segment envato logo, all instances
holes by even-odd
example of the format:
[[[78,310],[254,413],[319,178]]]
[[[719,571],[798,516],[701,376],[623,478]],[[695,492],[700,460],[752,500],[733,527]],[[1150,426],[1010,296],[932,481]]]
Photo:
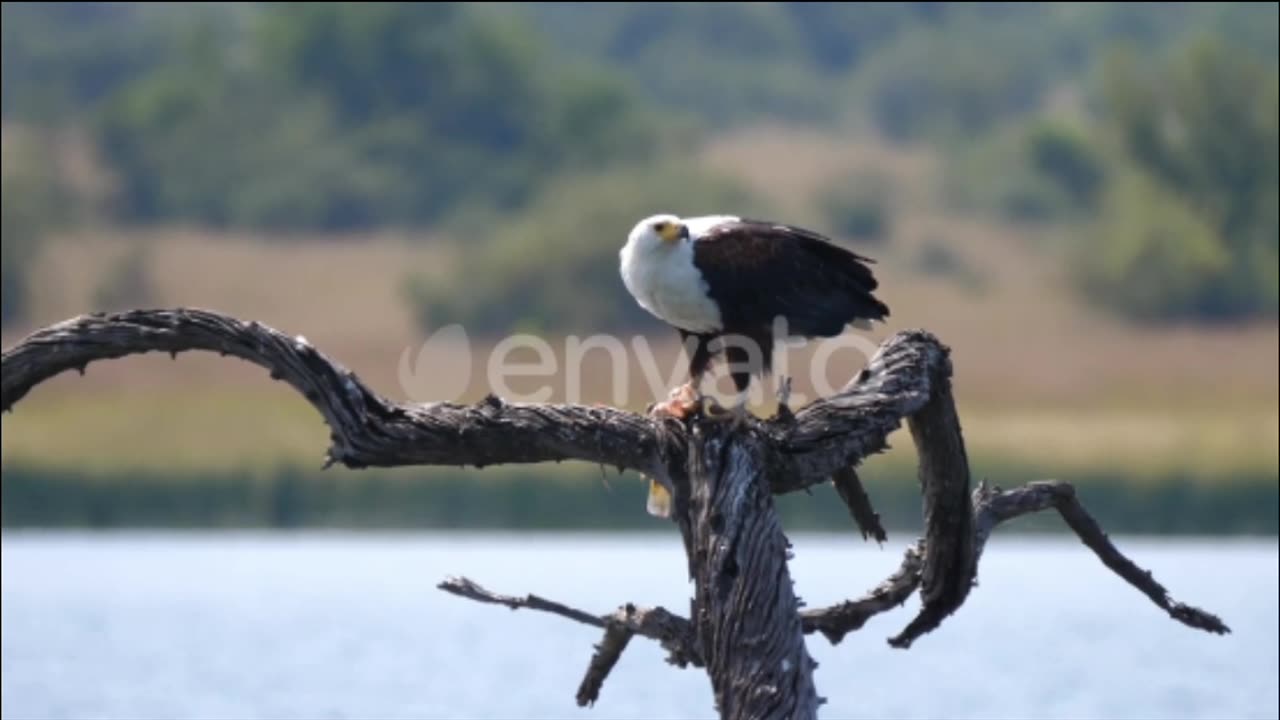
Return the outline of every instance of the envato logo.
[[[596,396],[607,394],[612,405],[621,406],[639,398],[646,402],[666,399],[670,391],[689,381],[689,360],[696,348],[697,338],[688,338],[681,351],[665,364],[659,358],[667,356],[644,335],[625,337],[612,334],[570,335],[557,339],[562,345],[558,349],[545,338],[531,333],[506,336],[488,348],[484,363],[486,390],[512,402],[583,402],[588,385]],[[410,347],[402,350],[397,367],[401,391],[413,402],[458,401],[468,392],[476,365],[477,349],[463,326],[456,324],[437,329],[419,347],[415,355]],[[864,366],[879,348],[875,342],[853,333],[807,341],[789,333],[785,318],[778,318],[773,326],[774,349],[771,375],[767,383],[754,376],[746,397],[749,404],[761,404],[776,396],[781,378],[801,375],[793,372],[790,350],[816,344],[815,351],[808,356],[803,375],[818,397],[834,394],[850,378],[847,374],[832,386],[829,367],[838,355],[852,351]],[[749,338],[727,334],[710,345],[717,357],[700,384],[704,394],[732,397],[737,393],[729,377],[732,372],[746,372],[760,364],[763,349]],[[726,350],[735,346],[742,350],[746,361],[730,362]],[[810,401],[802,392],[790,392],[789,401],[795,407]],[[563,397],[554,398],[556,385],[563,386]],[[607,364],[599,364],[599,355],[607,356]]]

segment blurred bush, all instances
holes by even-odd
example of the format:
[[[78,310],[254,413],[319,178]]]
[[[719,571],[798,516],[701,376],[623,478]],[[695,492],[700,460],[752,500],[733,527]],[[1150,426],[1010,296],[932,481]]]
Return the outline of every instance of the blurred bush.
[[[1106,67],[1105,130],[1098,139],[1122,172],[1108,187],[1097,233],[1086,234],[1079,249],[1081,281],[1088,290],[1121,311],[1142,318],[1227,318],[1277,314],[1279,298],[1280,228],[1277,224],[1280,118],[1277,71],[1249,55],[1210,39],[1190,47],[1168,63],[1146,68],[1131,54],[1114,55]]]
[[[901,142],[936,136],[966,137],[986,132],[1009,117],[1030,111],[1048,87],[1052,74],[1059,71],[1023,25],[992,24],[976,19],[955,27],[920,29],[905,36],[871,60],[859,82],[865,89],[867,107],[876,128],[885,136]]]
[[[656,127],[616,79],[559,62],[517,20],[461,4],[363,3],[265,5],[242,38],[225,36],[217,26],[196,25],[184,38],[181,56],[131,83],[107,102],[98,130],[104,154],[123,182],[119,208],[127,220],[193,219],[212,225],[341,229],[436,222],[462,204],[482,203],[508,210],[521,206],[549,175],[648,157],[656,150]]]
[[[30,266],[38,248],[38,229],[24,198],[25,191],[10,189],[10,181],[7,177],[4,181],[3,202],[0,206],[0,232],[4,238],[0,245],[0,322],[5,325],[24,318],[27,310],[29,289],[28,282]]]
[[[819,200],[820,208],[826,219],[826,224],[836,235],[872,244],[878,244],[888,241],[891,230],[893,209],[891,204],[893,192],[892,181],[884,174],[867,172],[853,174],[831,183],[829,188]]]
[[[119,311],[152,305],[154,290],[149,272],[150,245],[143,241],[135,241],[113,263],[93,295],[94,311]]]
[[[1160,53],[1140,54],[1136,45],[1110,51],[1086,93],[1086,102],[1066,113],[1036,113],[1007,128],[996,129],[951,149],[945,188],[949,203],[957,209],[993,212],[1015,222],[1061,223],[1063,231],[1040,236],[1065,240],[1076,282],[1084,297],[1111,311],[1142,321],[1193,320],[1207,321],[1277,316],[1280,234],[1277,226],[1278,168],[1278,78],[1276,58],[1210,34]],[[1238,23],[1238,7],[1222,17]]]
[[[66,204],[66,189],[54,172],[49,161],[50,152],[42,137],[35,134],[5,132],[3,139],[3,152],[0,164],[0,295],[0,322],[6,325],[25,319],[29,305],[30,271],[46,235],[69,219],[70,213],[63,209]]]
[[[958,154],[959,158],[952,170],[963,168],[964,173],[950,179],[952,196],[960,205],[993,210],[1006,219],[1016,222],[1081,222],[1096,213],[1109,168],[1089,131],[1076,123],[1052,119],[1031,119],[1021,127],[995,135]],[[975,177],[984,179],[975,183]]]
[[[1231,259],[1212,227],[1175,196],[1140,173],[1130,173],[1109,188],[1102,221],[1097,232],[1084,242],[1078,254],[1077,267],[1082,284],[1095,298],[1139,317],[1148,318],[1194,314],[1216,287],[1228,279]]]
[[[930,236],[923,238],[910,262],[912,268],[917,272],[949,281],[971,294],[981,293],[987,286],[987,278],[981,270],[969,262],[955,246],[943,238]]]
[[[614,69],[629,79],[653,105],[667,112],[686,113],[718,126],[738,125],[767,117],[797,122],[822,123],[838,120],[852,98],[839,91],[845,77],[865,59],[905,29],[934,20],[947,10],[937,3],[727,3],[552,2],[511,4],[567,53]]]
[[[458,241],[464,250],[458,270],[448,284],[411,277],[407,289],[424,331],[455,322],[464,324],[469,333],[556,332],[584,333],[647,326],[660,327],[626,292],[618,276],[619,253],[634,225],[646,216],[663,212],[690,215],[730,213],[765,215],[767,211],[736,183],[676,164],[581,177],[558,183],[548,189],[528,211],[515,219],[473,224]]]
[[[1073,209],[1094,210],[1105,179],[1106,168],[1098,150],[1092,146],[1086,134],[1077,127],[1049,122],[1033,125],[1027,134],[1026,151],[1031,168],[1058,189]]]
[[[0,6],[0,60],[5,80],[0,86],[0,104],[7,119],[18,117],[28,121],[58,122],[87,112],[143,74],[152,71],[173,55],[173,28],[191,22],[192,16],[213,17],[197,4],[176,7],[171,4],[118,2],[7,2]]]

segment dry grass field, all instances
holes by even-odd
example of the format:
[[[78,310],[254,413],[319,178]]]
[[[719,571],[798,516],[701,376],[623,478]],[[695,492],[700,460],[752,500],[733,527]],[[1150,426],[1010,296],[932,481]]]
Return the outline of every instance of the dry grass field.
[[[790,222],[812,216],[812,198],[824,184],[862,170],[890,175],[899,189],[891,241],[865,251],[878,259],[884,297],[893,309],[892,322],[873,331],[874,342],[899,329],[924,326],[952,347],[961,417],[975,457],[999,457],[1046,470],[1111,468],[1139,477],[1186,469],[1206,478],[1241,471],[1277,473],[1279,331],[1274,322],[1234,327],[1134,326],[1091,308],[1070,291],[1058,262],[1037,247],[1032,229],[942,213],[929,190],[937,162],[928,153],[838,142],[828,136],[762,128],[722,138],[705,151],[706,165],[732,174],[773,199]],[[151,306],[202,306],[253,319],[306,338],[390,397],[475,400],[488,390],[486,366],[497,338],[470,338],[469,345],[433,345],[408,380],[400,368],[415,369],[424,339],[402,297],[407,272],[451,273],[455,266],[448,244],[435,238],[386,235],[311,242],[220,235],[199,230],[173,229],[136,233],[83,234],[51,242],[38,267],[32,325],[42,325],[97,308],[93,298],[118,258],[143,243]],[[277,462],[318,463],[327,435],[317,416],[285,386],[269,382],[264,371],[233,360],[198,356],[150,356],[91,366],[86,377],[62,376],[41,387],[3,420],[3,459],[94,467],[208,468],[265,467]],[[580,366],[581,391],[575,398],[562,372],[548,380],[552,398],[643,406],[652,399],[639,354],[629,351],[617,368],[605,351],[592,351]],[[853,346],[815,364],[816,346],[788,352],[784,361],[802,396],[813,397],[815,371],[837,386],[858,370],[866,358]],[[967,269],[970,282],[921,270],[921,252],[942,245]],[[664,334],[647,339],[662,377],[678,371],[675,338]],[[527,379],[509,384],[517,394],[531,392],[547,380]],[[564,341],[552,338],[559,368],[568,364]],[[895,454],[910,450],[906,432],[897,437]],[[3,337],[8,348],[26,329],[16,329]],[[629,391],[616,398],[614,387],[625,377]]]

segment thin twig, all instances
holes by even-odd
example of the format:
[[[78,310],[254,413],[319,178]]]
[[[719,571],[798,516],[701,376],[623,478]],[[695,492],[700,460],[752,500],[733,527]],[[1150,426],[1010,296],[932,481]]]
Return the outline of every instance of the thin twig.
[[[503,605],[513,610],[522,608],[542,611],[561,616],[574,621],[604,629],[608,626],[608,618],[599,616],[530,594],[522,598],[494,593],[467,578],[449,578],[436,586],[442,590],[478,602]]]
[[[887,534],[881,523],[880,515],[876,513],[856,471],[851,467],[837,471],[832,477],[832,483],[837,492],[848,508],[864,540],[871,536],[879,543],[887,541]]]
[[[702,666],[702,660],[692,626],[689,621],[660,607],[644,608],[628,603],[609,615],[597,615],[531,594],[520,597],[496,594],[468,578],[452,577],[438,584],[438,589],[478,602],[502,605],[512,609],[531,609],[558,615],[577,622],[603,629],[613,626],[621,627],[637,635],[656,640],[669,652],[668,661],[680,667],[689,665]]]

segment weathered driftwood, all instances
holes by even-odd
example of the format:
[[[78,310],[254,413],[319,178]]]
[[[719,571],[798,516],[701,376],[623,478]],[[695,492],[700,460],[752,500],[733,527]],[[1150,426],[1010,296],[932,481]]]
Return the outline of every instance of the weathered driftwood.
[[[819,704],[803,634],[820,632],[834,644],[878,613],[898,606],[918,590],[923,601],[919,613],[889,644],[904,649],[960,607],[973,584],[979,559],[993,528],[1007,519],[1053,507],[1105,564],[1181,623],[1210,632],[1229,632],[1215,615],[1172,601],[1161,585],[1117,551],[1065,483],[1040,482],[1007,492],[980,486],[970,495],[969,468],[950,386],[949,350],[926,331],[906,331],[887,340],[865,370],[838,393],[793,412],[784,404],[773,419],[752,419],[740,428],[695,417],[686,421],[595,406],[508,403],[492,396],[477,404],[398,404],[379,396],[300,337],[292,338],[262,325],[203,310],[181,309],[86,315],[42,329],[4,352],[0,405],[8,411],[38,383],[68,369],[84,370],[91,361],[153,351],[212,350],[260,365],[301,392],[332,428],[326,466],[484,465],[573,459],[638,471],[658,480],[673,493],[674,518],[683,538],[695,591],[688,620],[662,608],[642,609],[628,603],[611,614],[598,616],[534,596],[499,596],[466,579],[447,579],[440,588],[473,600],[551,612],[604,630],[577,694],[579,705],[596,701],[603,682],[632,637],[638,635],[660,641],[672,664],[706,668],[722,718],[812,718]],[[865,537],[884,541],[885,534],[854,469],[863,458],[886,448],[886,437],[906,419],[919,452],[926,535],[906,550],[901,568],[865,597],[826,608],[801,611],[788,572],[789,547],[771,497],[831,481]]]

